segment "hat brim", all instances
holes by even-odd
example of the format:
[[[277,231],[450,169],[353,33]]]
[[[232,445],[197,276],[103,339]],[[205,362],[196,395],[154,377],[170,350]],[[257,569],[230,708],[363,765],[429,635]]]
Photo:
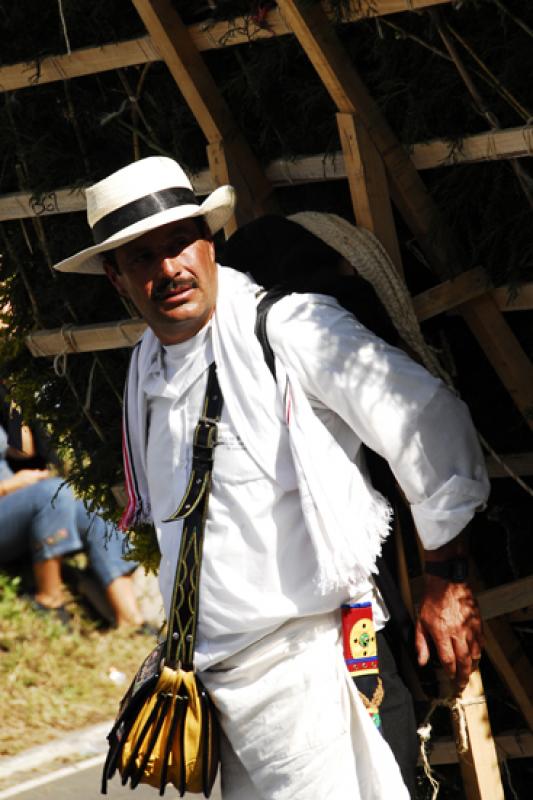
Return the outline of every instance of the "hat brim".
[[[228,185],[219,187],[212,192],[201,205],[190,204],[177,206],[160,212],[131,225],[97,245],[89,247],[54,265],[54,269],[63,272],[90,274],[104,274],[103,261],[101,254],[121,246],[155,229],[170,223],[196,217],[203,216],[212,234],[214,234],[223,227],[232,215],[235,207],[236,197],[234,188]]]

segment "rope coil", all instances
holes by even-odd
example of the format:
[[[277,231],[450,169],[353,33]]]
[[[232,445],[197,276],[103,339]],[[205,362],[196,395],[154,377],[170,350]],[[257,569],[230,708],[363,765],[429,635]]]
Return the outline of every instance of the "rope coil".
[[[63,339],[64,346],[61,352],[54,357],[53,364],[53,368],[56,375],[61,378],[65,377],[67,373],[67,358],[69,353],[75,353],[79,352],[74,336],[73,324],[66,324],[61,327],[60,332]]]

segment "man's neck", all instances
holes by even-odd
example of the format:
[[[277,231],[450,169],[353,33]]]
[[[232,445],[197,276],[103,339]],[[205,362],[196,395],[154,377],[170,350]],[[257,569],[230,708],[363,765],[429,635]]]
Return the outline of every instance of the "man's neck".
[[[157,329],[153,326],[152,330],[163,346],[181,344],[192,339],[203,329],[208,325],[214,314],[214,308],[205,319],[201,321],[197,320],[191,321],[191,326],[181,326],[177,331],[175,326],[169,326],[164,329]]]

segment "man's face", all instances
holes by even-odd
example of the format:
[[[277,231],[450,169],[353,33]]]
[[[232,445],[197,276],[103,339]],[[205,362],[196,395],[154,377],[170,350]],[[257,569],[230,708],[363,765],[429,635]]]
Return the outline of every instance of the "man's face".
[[[139,312],[163,344],[174,344],[182,342],[194,336],[209,320],[215,308],[217,289],[217,270],[214,257],[214,245],[201,230],[201,223],[193,218],[168,224],[152,231],[114,250],[118,271],[109,264],[104,264],[106,273],[119,293],[131,300]]]

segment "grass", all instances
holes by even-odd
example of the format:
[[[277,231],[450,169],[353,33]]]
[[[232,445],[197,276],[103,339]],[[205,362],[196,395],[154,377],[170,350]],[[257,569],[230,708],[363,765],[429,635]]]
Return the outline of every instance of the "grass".
[[[69,602],[68,609],[73,615],[70,632],[48,615],[34,611],[21,594],[21,579],[0,571],[0,696],[2,700],[2,723],[0,727],[0,756],[13,755],[32,746],[63,736],[69,731],[113,718],[116,713],[119,701],[144,657],[155,644],[153,637],[101,628],[80,603]],[[126,681],[118,686],[109,678],[113,668],[126,674]]]

